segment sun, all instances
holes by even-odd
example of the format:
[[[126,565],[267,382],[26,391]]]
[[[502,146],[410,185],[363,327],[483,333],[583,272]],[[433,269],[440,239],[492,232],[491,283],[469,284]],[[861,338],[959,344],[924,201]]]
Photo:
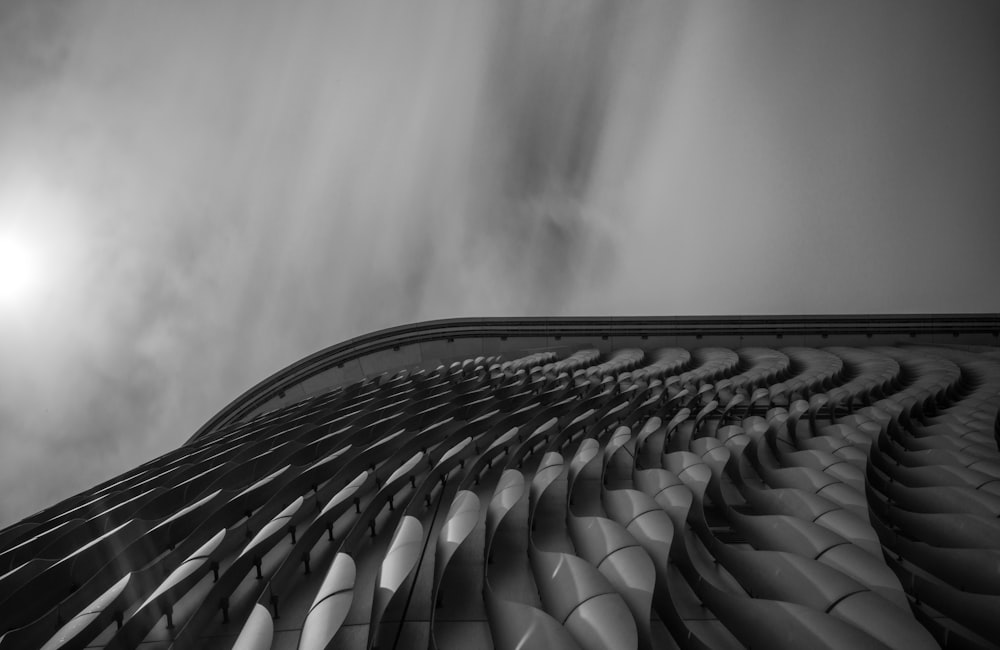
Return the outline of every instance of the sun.
[[[39,284],[41,270],[38,257],[35,248],[30,242],[12,235],[0,234],[0,304],[9,305],[15,305],[21,303],[32,294]]]

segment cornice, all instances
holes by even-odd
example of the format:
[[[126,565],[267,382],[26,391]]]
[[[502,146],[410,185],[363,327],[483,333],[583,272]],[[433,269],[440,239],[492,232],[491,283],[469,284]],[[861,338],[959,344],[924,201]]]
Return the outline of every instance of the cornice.
[[[255,385],[225,407],[200,428],[190,440],[196,440],[234,422],[238,422],[273,395],[327,370],[367,355],[432,341],[468,338],[608,337],[733,336],[790,336],[896,335],[903,337],[949,336],[955,342],[960,342],[963,334],[985,334],[1000,335],[1000,313],[987,314],[806,315],[596,317],[455,318],[420,322],[384,329],[347,340],[319,351],[291,364]]]

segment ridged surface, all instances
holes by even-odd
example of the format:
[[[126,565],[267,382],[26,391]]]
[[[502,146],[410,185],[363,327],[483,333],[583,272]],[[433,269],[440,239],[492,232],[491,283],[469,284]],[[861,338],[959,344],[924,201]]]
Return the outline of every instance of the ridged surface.
[[[402,372],[359,382],[222,429],[0,533],[0,647],[231,648],[743,648],[989,648],[1000,636],[1000,456],[997,451],[1000,356],[941,347],[621,349],[606,355],[585,346],[569,355],[543,350],[514,360],[481,357],[428,370]]]

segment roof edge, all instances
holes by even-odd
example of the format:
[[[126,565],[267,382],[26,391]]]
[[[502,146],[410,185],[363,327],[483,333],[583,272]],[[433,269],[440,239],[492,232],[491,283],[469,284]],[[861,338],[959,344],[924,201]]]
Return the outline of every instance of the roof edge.
[[[283,368],[244,392],[205,423],[187,442],[195,441],[241,419],[275,394],[329,369],[372,353],[398,349],[402,346],[439,340],[479,337],[543,337],[741,335],[838,335],[850,334],[949,335],[955,337],[972,333],[989,333],[996,337],[1000,334],[1000,312],[970,314],[815,315],[689,316],[613,317],[506,317],[459,318],[425,321],[388,328],[353,338],[318,351]]]

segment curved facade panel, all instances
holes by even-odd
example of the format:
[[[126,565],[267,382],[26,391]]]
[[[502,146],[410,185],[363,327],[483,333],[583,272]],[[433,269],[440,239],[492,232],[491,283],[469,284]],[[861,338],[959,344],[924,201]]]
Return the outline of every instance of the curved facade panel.
[[[1000,353],[989,347],[997,317],[884,317],[841,319],[631,319],[438,322],[397,329],[313,355],[270,378],[226,408],[183,447],[0,531],[0,648],[804,648],[991,648],[999,637],[1000,585]],[[380,370],[347,381],[328,370],[378,353]],[[463,336],[482,354],[453,358],[442,352]],[[393,346],[423,345],[428,354],[391,356]],[[936,345],[912,344],[918,336],[939,338]]]

